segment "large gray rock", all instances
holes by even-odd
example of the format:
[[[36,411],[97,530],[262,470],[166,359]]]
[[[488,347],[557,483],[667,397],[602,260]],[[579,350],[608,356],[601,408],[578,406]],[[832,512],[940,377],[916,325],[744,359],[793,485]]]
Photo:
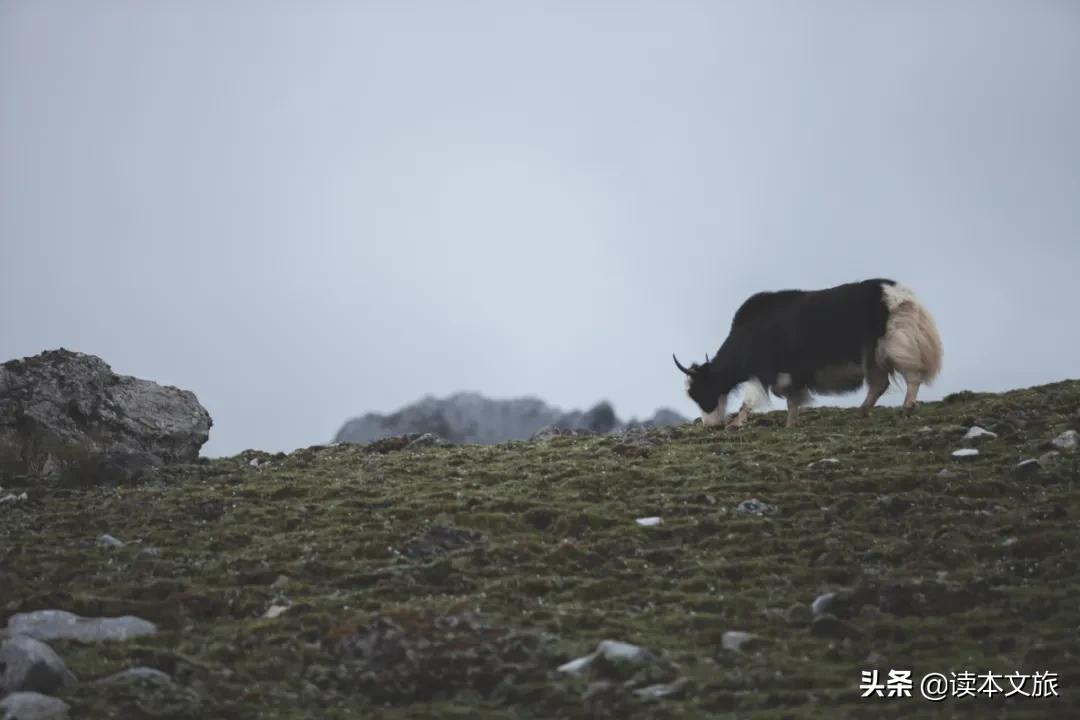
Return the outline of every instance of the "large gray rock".
[[[192,392],[114,373],[106,362],[94,356],[61,349],[0,365],[0,472],[34,475],[65,475],[82,482],[133,479],[154,466],[197,461],[200,447],[206,442],[213,421]]]
[[[63,700],[34,692],[16,692],[0,700],[0,720],[67,720],[69,707]]]
[[[64,639],[72,639],[84,642],[119,641],[157,633],[157,628],[153,623],[134,616],[95,618],[86,618],[63,610],[40,610],[32,612],[18,613],[9,618],[7,628],[9,634],[27,636],[41,640]]]
[[[46,644],[32,637],[16,636],[0,642],[0,697],[7,693],[26,691],[45,693],[53,693],[75,680],[74,675],[68,670],[60,657]]]
[[[610,403],[602,402],[587,411],[564,412],[537,399],[528,397],[504,400],[489,399],[476,393],[459,393],[445,398],[427,397],[394,413],[386,415],[371,413],[348,421],[337,433],[333,442],[369,443],[389,437],[430,433],[454,443],[494,444],[514,440],[528,440],[543,429],[580,430],[598,433],[616,432],[627,426],[617,417]],[[678,424],[687,421],[671,410],[660,410],[651,420],[635,424],[652,425]]]

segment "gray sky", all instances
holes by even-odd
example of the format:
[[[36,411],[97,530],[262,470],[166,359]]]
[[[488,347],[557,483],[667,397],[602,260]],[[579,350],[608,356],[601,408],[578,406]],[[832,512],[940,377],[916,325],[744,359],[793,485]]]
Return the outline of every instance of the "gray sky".
[[[247,447],[286,450],[328,440],[344,420],[361,412],[393,410],[422,396],[468,389],[499,397],[533,394],[569,410],[609,398],[623,418],[667,406],[694,414],[670,355],[692,360],[719,347],[736,305],[758,289],[816,288],[878,275],[910,285],[935,315],[946,346],[945,371],[925,399],[961,389],[998,390],[1080,376],[1075,279],[1080,266],[1080,3],[1067,0],[1010,2],[417,2],[68,2],[0,0],[0,360],[62,346],[101,356],[118,371],[194,390],[216,420],[205,454],[233,453]]]

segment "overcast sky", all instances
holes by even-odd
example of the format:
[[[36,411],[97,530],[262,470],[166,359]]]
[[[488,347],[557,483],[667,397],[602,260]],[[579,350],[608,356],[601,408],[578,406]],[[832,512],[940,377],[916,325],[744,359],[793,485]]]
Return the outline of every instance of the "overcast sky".
[[[285,451],[329,440],[345,419],[369,411],[392,411],[425,395],[474,390],[496,397],[534,395],[569,410],[608,398],[622,417],[648,415],[662,405],[695,415],[670,353],[692,361],[719,347],[737,304],[759,289],[818,288],[883,275],[910,285],[936,317],[945,345],[945,370],[925,399],[962,389],[999,390],[1080,376],[1076,281],[1080,268],[1080,4],[1071,0],[1007,2],[504,2],[299,2],[68,2],[0,0],[0,361],[62,346],[101,356],[117,371],[193,390],[215,418],[207,455],[230,454],[248,447]]]

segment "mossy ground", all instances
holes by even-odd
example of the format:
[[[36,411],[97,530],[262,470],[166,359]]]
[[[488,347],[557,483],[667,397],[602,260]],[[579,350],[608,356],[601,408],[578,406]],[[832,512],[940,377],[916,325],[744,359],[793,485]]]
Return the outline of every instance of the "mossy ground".
[[[692,425],[651,431],[639,437],[567,437],[497,446],[308,448],[281,457],[251,452],[174,471],[160,481],[109,489],[33,483],[28,501],[0,507],[0,620],[15,612],[53,607],[91,615],[133,614],[155,621],[164,631],[151,638],[92,646],[53,642],[81,682],[65,695],[76,717],[362,718],[719,717],[1074,717],[1080,700],[1080,452],[1065,453],[1033,474],[1016,473],[1015,464],[1049,451],[1048,440],[1080,424],[1080,382],[1072,381],[999,395],[964,394],[921,406],[913,416],[882,407],[866,422],[850,409],[808,409],[798,430],[783,429],[781,412],[759,416],[738,433]],[[920,699],[860,698],[861,670],[936,672],[1058,672],[1060,698]],[[604,667],[581,679],[555,671],[608,637],[642,645],[660,658],[643,668]],[[173,675],[176,686],[101,685],[93,680],[134,665],[150,665]],[[812,626],[807,607],[820,593],[850,589],[856,601],[838,605],[834,628]],[[956,461],[950,455],[972,423],[996,432],[974,460]],[[663,698],[639,698],[633,688],[683,678],[679,693]],[[730,629],[755,633],[759,641],[738,651],[721,649],[722,634]],[[776,507],[771,515],[743,515],[735,507],[753,497]],[[112,550],[96,544],[104,532],[128,543]],[[274,603],[290,606],[275,619],[261,617]],[[636,524],[644,515],[664,518],[656,528]],[[367,642],[367,660],[350,650]]]

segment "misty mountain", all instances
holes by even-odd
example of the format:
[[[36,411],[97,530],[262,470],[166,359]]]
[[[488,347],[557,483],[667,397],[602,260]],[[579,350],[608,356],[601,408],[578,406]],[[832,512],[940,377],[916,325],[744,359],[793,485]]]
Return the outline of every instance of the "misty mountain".
[[[462,392],[443,398],[428,396],[391,414],[369,413],[346,422],[334,437],[335,442],[366,443],[393,436],[417,433],[432,433],[452,442],[486,444],[528,439],[544,428],[584,430],[600,433],[616,432],[632,425],[653,426],[683,424],[688,420],[672,410],[662,408],[646,421],[631,420],[626,422],[619,419],[610,403],[602,402],[586,411],[562,411],[532,397],[499,400],[488,398],[474,392]]]

